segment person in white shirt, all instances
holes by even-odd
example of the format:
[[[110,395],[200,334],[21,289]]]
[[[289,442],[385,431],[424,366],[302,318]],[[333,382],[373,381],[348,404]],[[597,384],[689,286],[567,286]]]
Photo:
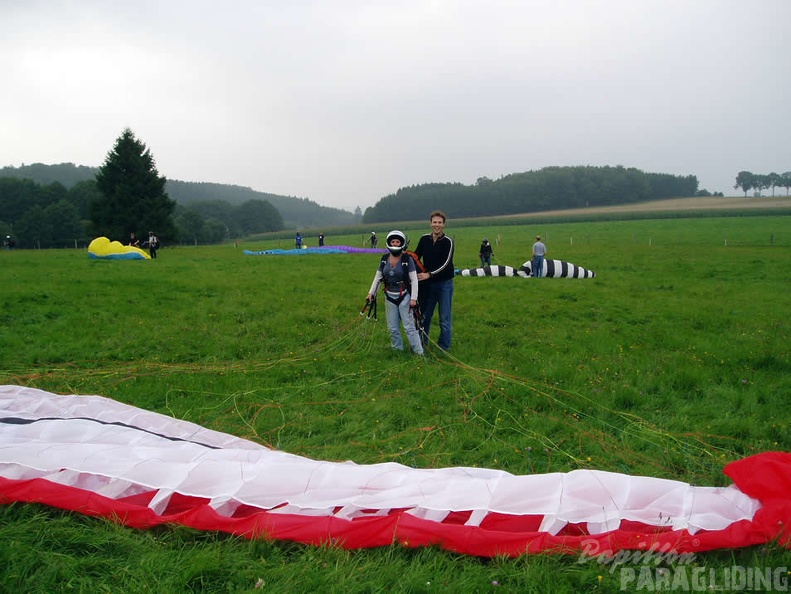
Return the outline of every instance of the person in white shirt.
[[[533,245],[532,256],[532,273],[535,278],[539,278],[543,276],[543,267],[547,249],[544,243],[541,241],[541,237],[537,235],[536,237],[536,241]]]

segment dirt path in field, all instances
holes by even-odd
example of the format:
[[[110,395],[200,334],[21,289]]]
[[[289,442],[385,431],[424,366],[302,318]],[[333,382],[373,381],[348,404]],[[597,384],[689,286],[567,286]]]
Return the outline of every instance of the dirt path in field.
[[[791,197],[747,197],[702,197],[680,198],[624,205],[619,205],[550,211],[544,211],[530,214],[536,215],[583,214],[633,212],[651,212],[697,210],[761,209],[776,208],[784,208],[791,209]]]

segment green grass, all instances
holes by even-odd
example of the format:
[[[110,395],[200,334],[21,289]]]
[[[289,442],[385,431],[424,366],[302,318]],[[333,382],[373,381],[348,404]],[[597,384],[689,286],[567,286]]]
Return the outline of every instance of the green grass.
[[[376,255],[244,256],[241,249],[260,250],[277,245],[276,239],[233,246],[163,249],[157,261],[91,261],[83,250],[0,252],[0,381],[64,393],[99,394],[313,458],[368,463],[395,461],[414,467],[475,466],[525,473],[591,468],[677,479],[704,485],[727,485],[721,469],[728,462],[764,450],[791,451],[787,400],[790,391],[791,227],[789,217],[734,217],[462,227],[449,220],[448,232],[457,240],[456,267],[477,267],[477,250],[484,235],[494,243],[495,263],[521,266],[537,233],[546,238],[549,255],[596,271],[596,279],[456,278],[454,305],[454,343],[449,357],[432,348],[426,360],[391,352],[384,316],[376,323],[358,315],[378,261]],[[86,591],[227,592],[252,591],[260,578],[268,591],[407,592],[453,591],[574,592],[619,590],[618,573],[573,557],[533,556],[516,559],[474,559],[434,549],[388,548],[352,551],[244,539],[177,528],[135,531],[104,521],[32,505],[0,506],[0,592]],[[695,563],[707,567],[787,565],[787,551],[771,546],[698,555]],[[359,236],[328,236],[327,244],[359,244]]]

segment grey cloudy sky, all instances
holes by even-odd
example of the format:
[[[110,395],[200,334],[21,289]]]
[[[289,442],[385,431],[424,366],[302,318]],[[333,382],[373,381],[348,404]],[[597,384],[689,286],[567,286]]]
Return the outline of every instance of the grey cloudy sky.
[[[647,171],[698,176],[702,188],[739,196],[732,186],[739,170],[782,173],[791,169],[791,51],[788,46],[791,0],[228,0],[219,3],[200,0],[0,0],[0,166],[39,162],[100,166],[126,126],[153,152],[160,173],[171,179],[237,184],[266,192],[305,197],[327,206],[364,209],[401,187],[428,182],[474,183],[481,176],[489,178],[556,165],[622,165]]]

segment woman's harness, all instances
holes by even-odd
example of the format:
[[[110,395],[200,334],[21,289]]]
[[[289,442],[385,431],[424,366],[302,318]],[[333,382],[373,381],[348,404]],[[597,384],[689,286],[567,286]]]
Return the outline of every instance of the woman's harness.
[[[379,270],[382,275],[382,281],[385,286],[385,298],[392,303],[399,305],[406,295],[410,294],[409,285],[409,264],[411,257],[402,252],[400,259],[403,280],[396,281],[392,279],[387,278],[384,271],[389,255],[387,254],[383,255],[380,264]],[[397,296],[393,295],[397,293]]]

